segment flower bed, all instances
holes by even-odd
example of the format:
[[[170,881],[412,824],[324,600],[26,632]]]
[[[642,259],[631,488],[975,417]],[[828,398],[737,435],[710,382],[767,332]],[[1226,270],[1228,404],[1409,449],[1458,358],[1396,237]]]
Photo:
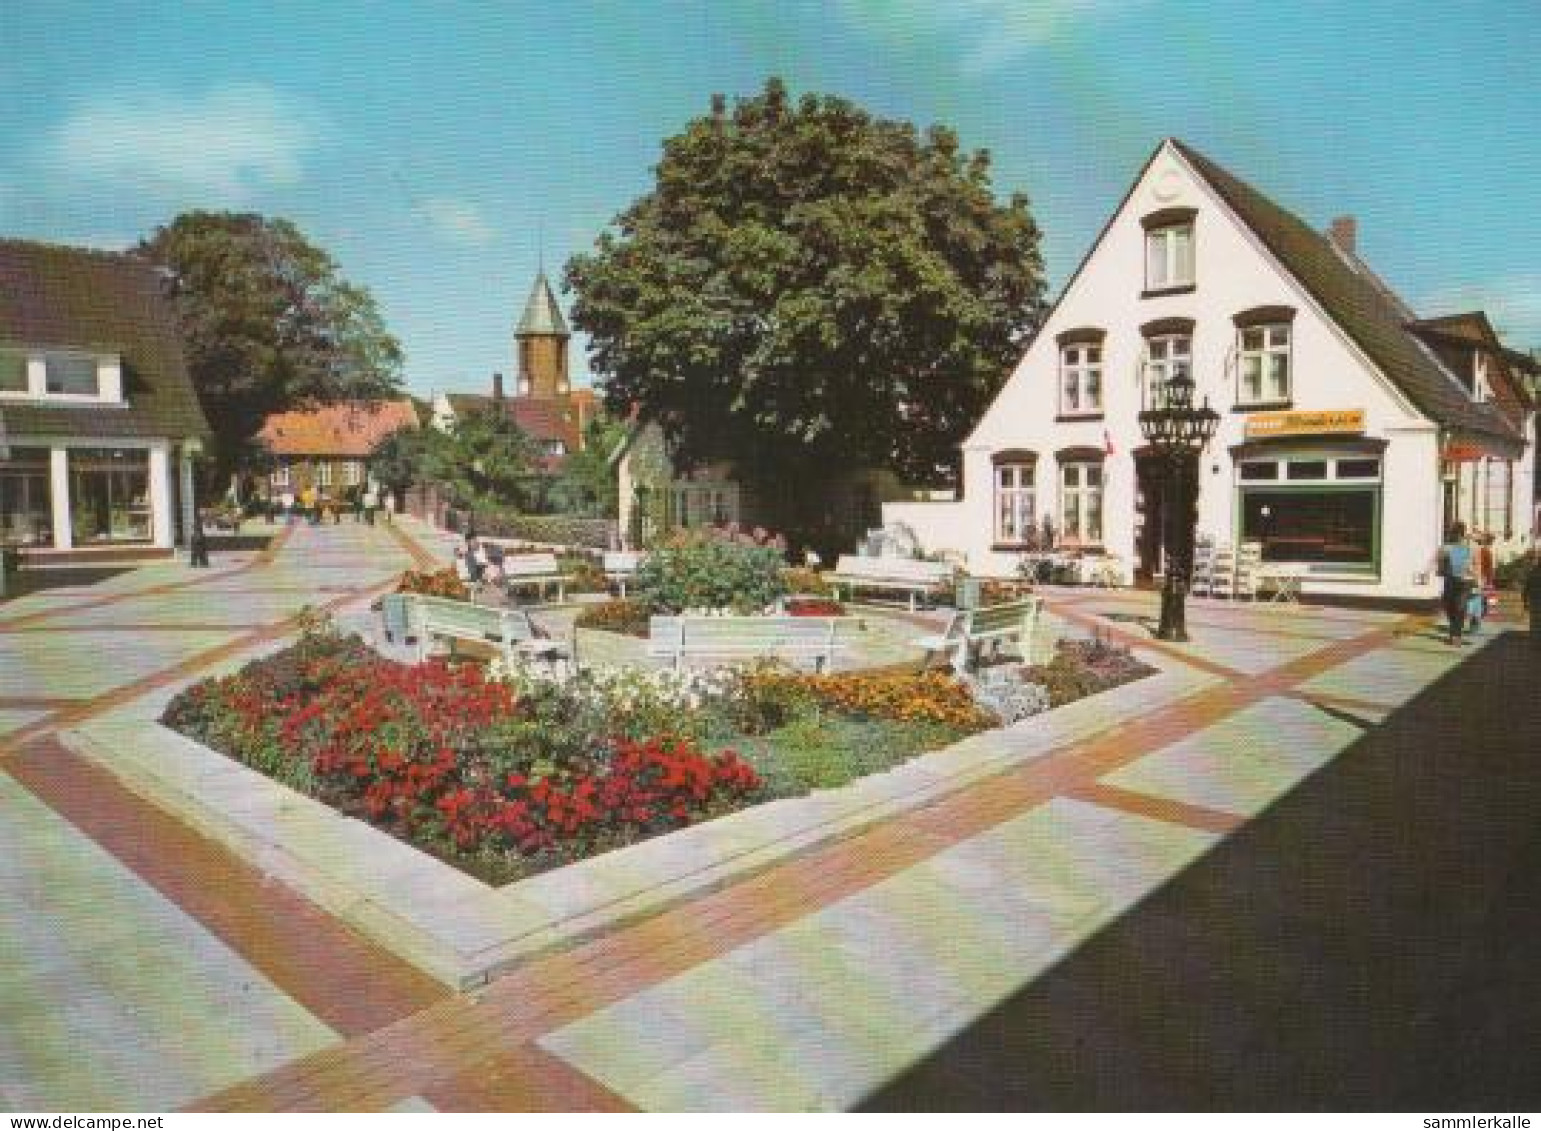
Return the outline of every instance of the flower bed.
[[[580,628],[604,631],[645,638],[649,635],[649,609],[645,604],[634,599],[616,599],[584,607],[576,617],[575,624]]]
[[[171,700],[161,722],[290,786],[384,829],[496,884],[769,799],[840,785],[975,733],[1151,672],[1124,651],[1096,642],[1064,644],[1044,668],[1000,667],[967,682],[948,672],[805,674],[772,664],[706,671],[506,664],[395,664],[324,623],[311,621],[295,645],[229,676],[196,683]]]
[[[731,750],[705,751],[688,737],[660,734],[637,738],[552,708],[549,700],[521,698],[515,685],[470,664],[452,668],[438,661],[410,666],[383,660],[354,638],[313,629],[293,647],[247,666],[238,674],[193,685],[170,702],[161,722],[345,812],[359,816],[496,883],[741,807],[763,789],[758,775]]]
[[[847,615],[847,610],[843,604],[833,599],[822,597],[795,597],[786,599],[785,606],[788,615],[799,617],[842,617]]]
[[[397,584],[397,593],[410,593],[466,601],[470,599],[469,591],[452,568],[436,571],[417,571],[409,570],[403,573]]]

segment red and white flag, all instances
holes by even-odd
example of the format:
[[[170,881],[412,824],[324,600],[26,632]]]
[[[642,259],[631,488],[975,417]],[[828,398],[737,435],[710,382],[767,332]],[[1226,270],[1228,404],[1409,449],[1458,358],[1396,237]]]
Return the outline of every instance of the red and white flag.
[[[1104,440],[1105,454],[1110,457],[1115,455],[1115,448],[1108,431],[1104,428]]]

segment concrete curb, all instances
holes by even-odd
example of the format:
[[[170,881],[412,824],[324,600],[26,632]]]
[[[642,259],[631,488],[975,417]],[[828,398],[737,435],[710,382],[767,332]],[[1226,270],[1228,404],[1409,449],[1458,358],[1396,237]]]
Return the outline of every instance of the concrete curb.
[[[916,808],[1063,747],[1120,728],[1125,720],[1185,698],[1220,681],[1152,650],[1141,655],[1159,674],[956,744],[836,789],[770,802],[495,889],[357,819],[349,818],[155,722],[173,691],[158,692],[58,735],[69,747],[115,775],[131,790],[298,892],[393,953],[455,989],[469,989],[543,953],[644,917]],[[275,642],[228,660],[215,670],[230,670],[283,642]]]

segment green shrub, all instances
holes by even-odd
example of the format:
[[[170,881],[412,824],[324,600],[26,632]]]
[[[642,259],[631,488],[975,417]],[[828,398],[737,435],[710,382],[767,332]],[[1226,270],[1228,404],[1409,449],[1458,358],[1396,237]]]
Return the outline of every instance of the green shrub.
[[[781,572],[788,593],[811,596],[833,596],[834,588],[821,572],[813,569],[802,567],[788,567]]]
[[[585,518],[567,515],[525,515],[499,512],[487,513],[478,510],[475,519],[477,533],[502,538],[518,538],[540,543],[603,549],[611,547],[616,523],[607,519]]]
[[[744,614],[758,612],[786,593],[782,554],[771,548],[715,540],[687,533],[649,555],[638,570],[635,585],[641,599],[656,613],[677,613],[690,609],[728,609]]]
[[[577,627],[640,637],[647,637],[649,633],[649,608],[645,603],[634,599],[619,599],[582,607],[575,621]]]
[[[921,753],[942,748],[962,738],[963,732],[945,725],[905,723],[881,719],[859,719],[833,712],[813,710],[800,714],[769,734],[735,739],[731,746],[755,768],[772,796],[796,796],[814,789],[836,788],[864,776],[892,768]]]

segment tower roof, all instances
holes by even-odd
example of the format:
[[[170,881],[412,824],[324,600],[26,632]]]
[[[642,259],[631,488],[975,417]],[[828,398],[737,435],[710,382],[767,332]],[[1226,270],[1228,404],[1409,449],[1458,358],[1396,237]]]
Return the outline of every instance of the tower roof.
[[[543,269],[538,275],[527,302],[522,316],[515,330],[516,335],[557,335],[568,338],[570,333],[556,298]]]

